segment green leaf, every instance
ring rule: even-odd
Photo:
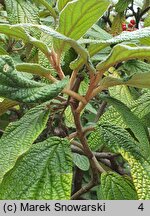
[[[86,34],[86,36],[91,37],[89,38],[94,38],[96,40],[107,40],[113,38],[112,35],[107,32],[103,29],[101,28],[96,24],[94,24],[91,28],[91,30],[90,28]],[[79,42],[83,41],[81,40],[83,39],[79,40]]]
[[[115,153],[120,153],[123,157],[129,163],[132,177],[134,185],[136,189],[138,195],[138,199],[149,200],[150,198],[150,161],[144,158],[134,140],[133,139],[126,130],[123,129],[113,125],[109,123],[103,123],[105,124],[100,124],[97,127],[97,131],[99,126],[99,131],[103,139],[103,141],[108,148]]]
[[[128,178],[118,175],[117,173],[110,172],[108,173],[102,173],[101,178],[101,187],[102,199],[105,200],[136,200],[138,199],[136,191],[133,184],[132,183]]]
[[[34,27],[37,25],[25,24],[21,24],[11,25],[5,24],[1,24],[0,27],[0,33],[6,34],[7,36],[14,37],[16,39],[20,39],[18,40],[22,39],[25,43],[30,43],[41,50],[46,56],[49,56],[50,54],[50,50],[48,46],[43,42],[42,41],[35,38],[31,36],[28,32],[30,27]],[[26,30],[22,27],[25,25],[26,26]]]
[[[91,132],[88,138],[88,144],[92,151],[96,151],[101,150],[104,146],[104,142],[101,134],[99,128],[99,126],[96,126],[94,130],[94,131]]]
[[[83,36],[87,31],[103,14],[107,9],[109,5],[109,1],[107,0],[75,0],[77,1],[72,1],[67,4],[60,14],[59,23],[59,27],[58,25],[57,31],[63,34],[68,37],[73,38],[71,39],[77,40]],[[66,45],[64,41],[61,41],[55,40],[54,43],[56,51],[60,53],[64,50],[64,46]]]
[[[6,50],[2,47],[0,45],[0,55],[7,55],[8,54]]]
[[[149,83],[150,77],[150,72],[146,72],[144,73],[140,73],[134,74],[125,78],[126,79],[120,79],[116,78],[109,76],[111,77],[104,77],[100,82],[100,86],[104,89],[118,85],[126,85],[139,88],[150,88],[150,81]]]
[[[130,109],[124,104],[120,101],[114,98],[106,96],[102,96],[101,98],[105,101],[106,101],[112,105],[118,112],[122,117],[123,120],[128,127],[129,128],[130,128],[135,136],[139,142],[139,146],[141,150],[141,152],[145,157],[145,158],[149,157],[150,153],[150,144],[148,138],[146,128],[145,130],[144,126],[138,117],[132,113]]]
[[[150,27],[148,27],[136,31],[130,32],[124,32],[121,34],[115,37],[113,37],[107,40],[103,39],[104,40],[95,40],[87,39],[83,40],[82,38],[81,42],[79,39],[79,42],[87,44],[88,43],[90,44],[87,50],[88,50],[89,54],[91,57],[93,56],[108,46],[112,45],[116,45],[116,44],[124,42],[128,42],[128,40],[131,44],[131,40],[133,42],[135,42],[136,39],[142,43],[147,44],[143,42],[147,41],[145,42],[149,41],[150,33]],[[71,67],[73,70],[83,64],[83,60],[81,58],[74,62],[72,62]],[[101,36],[99,36],[99,39],[101,39]],[[120,53],[122,53],[121,51]]]
[[[71,108],[69,105],[65,110],[64,114],[65,116],[65,123],[67,127],[75,128],[74,119]]]
[[[126,104],[129,104],[132,100],[133,102],[133,97],[128,86],[122,85],[118,86],[116,86],[109,88],[109,92],[111,97],[115,98]]]
[[[91,113],[95,114],[96,115],[97,114],[97,110],[89,103],[88,103],[85,108],[87,110]]]
[[[121,34],[122,30],[122,22],[123,24],[125,20],[124,13],[122,14],[118,13],[114,18],[112,23],[111,30],[112,35],[117,35]]]
[[[150,94],[148,93],[144,93],[139,99],[131,101],[129,104],[127,104],[130,109],[137,117],[143,121],[144,117],[146,117],[150,112]],[[122,116],[117,111],[114,107],[110,106],[108,109],[103,115],[100,120],[101,123],[105,122],[109,122],[115,125],[125,128],[127,128],[127,126],[123,120]]]
[[[35,29],[36,28],[46,34],[54,38],[64,41],[74,48],[77,54],[78,53],[83,59],[83,61],[85,64],[89,69],[90,70],[95,72],[95,70],[92,65],[89,59],[89,54],[86,49],[85,49],[79,44],[74,40],[71,39],[48,27],[43,25],[25,24],[10,25],[6,25],[2,24],[1,26],[0,24],[0,32],[9,36],[24,40],[24,41],[32,44],[38,48],[46,55],[48,59],[51,54],[51,52],[49,48],[46,43],[42,42],[42,41],[30,36],[27,30],[33,28]]]
[[[117,4],[115,6],[116,11],[120,13],[123,13],[130,3],[132,3],[132,0],[127,0],[125,1],[119,0]]]
[[[89,170],[90,166],[90,164],[88,158],[86,156],[75,153],[73,153],[73,161],[76,166],[80,169],[84,171],[85,171]]]
[[[33,145],[31,149],[24,155],[20,158],[18,160],[14,168],[4,177],[3,181],[0,186],[0,199],[5,200],[9,199],[10,200],[14,199],[21,200],[59,200],[70,199],[71,194],[72,180],[72,163],[70,145],[69,141],[56,137],[51,137],[43,142]]]
[[[6,99],[5,99],[1,102],[0,103],[0,116],[3,114],[9,109],[13,107],[18,104],[18,102]]]
[[[110,96],[119,100],[127,105],[132,101],[133,101],[134,97],[131,92],[128,86],[122,85],[119,86],[118,84],[117,86],[111,87],[108,89],[109,91]],[[118,71],[113,68],[111,69],[110,67],[109,72],[112,72],[111,76],[113,76],[115,78],[119,78],[121,77]]]
[[[1,56],[0,59],[0,96],[4,97],[21,102],[37,102],[41,101],[45,102],[46,101],[54,98],[63,90],[67,83],[67,79],[62,80],[50,85],[48,85],[44,83],[36,82],[25,77],[24,77],[15,70],[15,67],[11,57],[7,56]]]
[[[128,75],[133,75],[135,73],[141,73],[150,72],[150,64],[144,62],[139,60],[137,60],[133,59],[135,60],[130,60],[124,63],[119,69],[120,71],[120,69],[125,71]]]
[[[57,7],[59,11],[62,11],[67,4],[69,2],[73,0],[58,0],[57,3]]]
[[[31,1],[25,0],[27,1],[21,0],[5,0],[6,9],[8,17],[8,19],[11,24],[22,23],[35,23],[35,24],[39,23],[38,10],[35,5],[32,4]]]
[[[150,59],[150,47],[132,47],[125,45],[116,45],[113,49],[111,53],[106,60],[105,60],[97,65],[97,67],[96,67],[98,71],[104,72],[109,68],[121,62],[126,61],[130,59],[138,58],[139,59]]]
[[[6,131],[0,140],[0,150],[1,148],[0,155],[0,183],[7,172],[13,168],[18,158],[27,151],[28,151],[32,144],[44,129],[48,120],[49,114],[49,110],[48,112],[47,108],[45,104],[44,105],[40,105],[30,110],[18,121],[10,124],[6,130]]]
[[[51,71],[48,69],[43,67],[39,64],[27,63],[20,63],[22,64],[17,64],[15,67],[17,71],[30,73],[38,75],[43,77],[47,77],[48,79],[49,75],[51,75]]]
[[[49,4],[51,3],[49,3],[45,0],[38,0],[38,3],[44,5],[42,6],[46,6],[45,7],[50,13],[54,18],[55,20],[57,17],[57,16],[56,12],[52,6]],[[32,0],[34,1],[36,0]]]

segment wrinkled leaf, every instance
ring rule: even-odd
[[[0,182],[1,182],[4,176],[9,170],[13,168],[18,158],[27,151],[28,151],[32,144],[44,129],[48,120],[49,112],[46,107],[46,105],[40,105],[28,111],[19,121],[12,123],[7,127],[6,131],[0,140],[0,150],[1,148],[0,155]]]
[[[107,77],[103,78],[100,82],[101,87],[102,85],[102,88],[106,89],[110,87],[112,87],[118,85],[126,85],[139,88],[150,88],[150,81],[149,83],[150,77],[150,72],[146,72],[144,73],[140,73],[134,74],[123,79],[116,78],[109,76],[111,77]]]
[[[141,59],[150,59],[150,47],[132,47],[125,45],[116,45],[113,49],[110,55],[102,62],[97,65],[96,69],[102,72],[105,72],[106,70],[112,66],[113,66],[123,61],[127,61],[127,60],[136,58]]]
[[[15,67],[12,59],[8,56],[1,56],[0,59],[0,96],[4,97],[21,102],[37,102],[42,101],[44,102],[51,99],[55,98],[63,89],[66,85],[67,83],[67,79],[62,80],[50,85],[48,85],[44,83],[37,82],[24,77],[15,70]]]
[[[31,199],[36,200],[59,200],[70,199],[71,193],[72,177],[72,173],[71,152],[69,147],[69,143],[67,140],[56,137],[51,137],[45,141],[34,145],[32,147],[26,154],[19,158],[14,168],[5,176],[1,185],[0,186],[0,199],[14,199],[23,200],[21,199],[27,200]]]
[[[150,27],[148,27],[136,31],[130,32],[124,32],[121,34],[115,37],[113,37],[107,40],[93,40],[89,39],[81,40],[81,43],[89,43],[88,51],[91,57],[93,56],[108,46],[118,44],[124,42],[135,42],[135,40],[138,40],[142,42],[143,44],[143,40],[146,41],[148,40],[149,42],[150,32]],[[83,64],[83,60],[81,58],[71,64],[71,68],[74,69],[78,67]],[[122,53],[121,51],[120,53]]]
[[[22,0],[5,0],[5,3],[8,17],[9,21],[11,24],[22,23],[39,23],[38,10],[35,5],[32,4],[31,1],[27,0],[26,1]]]
[[[136,191],[133,184],[129,179],[119,175],[119,174],[111,172],[107,173],[102,173],[101,178],[101,187],[102,199],[105,200],[136,200],[138,199]]]
[[[73,38],[71,39],[77,40],[83,36],[87,31],[103,14],[106,10],[109,4],[109,1],[105,0],[75,0],[77,1],[72,1],[67,4],[65,8],[61,11],[59,21],[59,25],[57,29],[57,31],[63,34],[68,37]],[[65,44],[64,41],[61,41],[55,40],[54,44],[57,51],[57,52],[61,53],[64,49]]]
[[[132,113],[130,109],[124,104],[120,101],[114,98],[106,96],[102,96],[102,99],[107,102],[111,104],[118,112],[121,115],[124,122],[132,131],[135,136],[139,142],[139,146],[141,150],[141,152],[145,157],[146,159],[150,154],[150,144],[148,138],[146,128],[145,130],[144,126],[138,117]]]
[[[144,157],[143,156],[140,152],[140,150],[133,139],[126,130],[123,129],[113,125],[110,123],[105,123],[98,126],[97,125],[97,129],[103,138],[103,141],[108,148],[110,150],[114,152],[115,153],[120,153],[123,157],[129,164],[130,165],[131,173],[134,185],[138,195],[138,199],[149,200],[150,198],[150,161]]]

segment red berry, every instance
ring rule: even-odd
[[[131,19],[133,20],[130,20],[130,22],[133,26],[134,25],[136,24],[135,20]]]
[[[127,29],[126,24],[122,24],[122,30],[125,31]]]
[[[129,28],[133,28],[133,24],[129,23],[128,26]]]

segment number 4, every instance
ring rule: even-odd
[[[143,203],[141,203],[138,208],[139,210],[143,211],[144,209]]]

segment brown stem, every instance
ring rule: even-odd
[[[74,194],[72,195],[71,200],[76,200],[77,199],[82,195],[87,192],[92,188],[95,186],[94,180],[93,182],[92,180],[85,186],[84,186],[78,191]]]
[[[60,79],[63,79],[65,76],[61,68],[59,57],[57,55],[54,51],[55,50],[52,50],[49,60],[54,69],[56,70]]]
[[[81,151],[83,155],[84,154],[83,151],[83,147],[82,146],[79,142],[72,140],[71,143],[73,145],[72,148],[73,149],[78,149],[81,154]],[[74,147],[73,148],[73,146],[74,146]],[[75,147],[76,147],[77,148],[75,148]]]
[[[62,92],[74,98],[82,103],[86,105],[87,103],[86,99],[84,97],[73,91],[68,89],[64,89]]]
[[[72,73],[70,80],[70,89],[72,89],[74,85],[74,83],[76,79],[78,72],[78,70],[74,70]]]
[[[72,196],[72,199],[76,199],[77,198],[82,194],[86,192],[91,189],[91,188],[99,183],[99,173],[105,172],[105,170],[101,167],[96,158],[93,154],[91,150],[88,145],[86,137],[83,131],[83,130],[80,118],[80,114],[75,111],[74,106],[71,106],[73,115],[74,116],[74,120],[76,127],[77,132],[77,136],[81,143],[83,147],[83,151],[88,158],[89,158],[91,170],[92,172],[92,179],[90,183],[86,186],[82,188]]]
[[[141,20],[142,16],[150,10],[150,6],[146,8],[141,12],[140,17]]]
[[[93,154],[96,158],[98,160],[105,159],[109,159],[110,160],[115,158],[121,155],[119,154],[114,154],[107,152],[93,152]],[[72,152],[77,153],[83,155],[85,155],[83,151],[83,149],[82,151],[79,147],[78,149],[78,146],[71,146],[71,148]]]
[[[74,181],[72,194],[74,194],[81,189],[82,185],[83,174],[84,174],[82,170],[81,170],[77,167],[75,168]]]
[[[78,191],[74,194],[72,195],[71,199],[73,200],[77,199],[83,194],[89,191],[90,189],[99,184],[99,175],[96,165],[95,167],[95,163],[94,160],[90,160],[90,164],[92,172],[92,178],[90,182],[85,186],[84,186]]]
[[[85,153],[89,159],[92,159],[93,155],[93,154],[90,149],[87,143],[87,141],[85,137],[81,123],[80,116],[80,114],[76,113],[76,110],[75,112],[73,105],[72,108],[72,112],[74,117],[74,121],[76,126],[77,133],[77,137],[78,137],[83,147]]]
[[[87,133],[94,130],[95,127],[93,126],[88,126],[90,127],[83,128],[83,132],[86,136],[86,132]],[[75,133],[70,134],[67,138],[70,140],[77,137],[78,133],[77,135],[77,132],[73,132]]]
[[[95,123],[98,122],[98,121],[103,114],[105,109],[107,105],[107,102],[102,102],[101,106],[100,106],[94,121]]]

